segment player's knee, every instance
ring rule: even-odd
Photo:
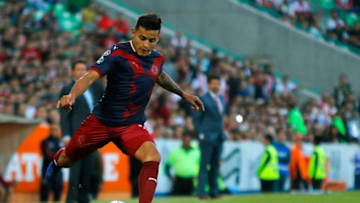
[[[149,153],[145,156],[143,161],[141,162],[145,162],[152,161],[159,162],[161,161],[161,157],[160,153],[156,150],[152,151],[151,153]]]

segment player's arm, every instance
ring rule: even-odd
[[[185,92],[179,87],[177,83],[172,80],[163,70],[158,77],[157,80],[157,84],[169,91],[178,95],[191,104],[193,109],[197,110],[201,110],[200,109],[204,111],[204,106],[200,99],[196,96],[189,94]]]
[[[63,107],[64,108],[68,110],[71,110],[76,98],[85,92],[91,84],[97,80],[100,76],[99,73],[93,70],[90,70],[85,74],[75,83],[70,92],[68,95],[64,95],[57,103],[57,108]]]

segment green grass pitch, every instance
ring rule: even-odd
[[[220,199],[216,200],[203,200],[201,201],[195,197],[172,197],[156,198],[151,202],[156,203],[212,203],[360,203],[360,190],[355,192],[337,192],[322,194],[264,194],[242,195],[236,195],[224,196]],[[137,199],[126,200],[126,199],[120,200],[126,203],[138,203]],[[110,199],[109,201],[96,201],[92,203],[110,203]]]

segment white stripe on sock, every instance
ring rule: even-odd
[[[149,177],[148,180],[155,181],[153,182],[157,183],[157,179],[155,178]]]

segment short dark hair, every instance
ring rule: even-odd
[[[162,22],[161,18],[158,14],[154,13],[144,13],[146,14],[142,14],[138,19],[135,26],[135,29],[138,29],[140,26],[146,29],[147,30],[159,30],[160,32],[161,26],[161,22]]]
[[[186,128],[184,128],[183,135],[183,137],[188,137],[186,136],[193,138],[197,137],[196,136],[195,132],[192,130],[190,130]]]
[[[213,80],[220,80],[220,77],[218,75],[210,74],[209,76],[208,74],[207,81],[209,83]]]
[[[314,136],[314,140],[313,141],[314,145],[319,145],[321,142],[322,141],[322,137],[320,136]]]
[[[77,59],[79,60],[74,60],[76,61],[72,62],[71,68],[72,72],[75,68],[77,64],[83,64],[87,65],[87,62],[86,61],[82,59]]]
[[[270,142],[268,143],[273,143],[273,136],[269,134],[266,134],[265,137],[266,140]]]

